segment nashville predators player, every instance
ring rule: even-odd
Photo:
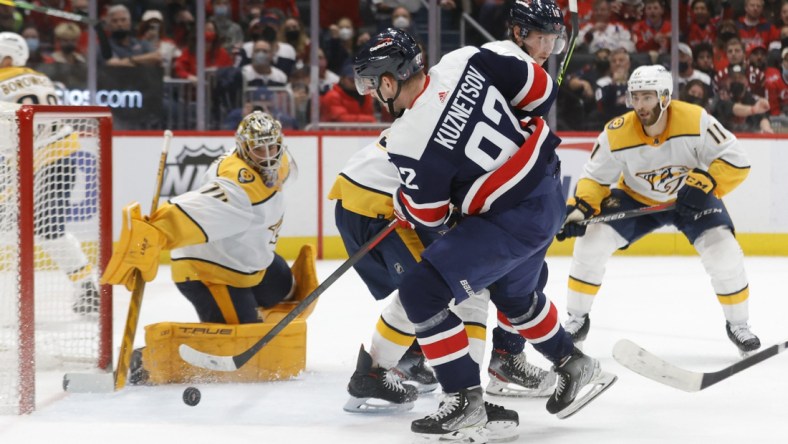
[[[566,221],[557,239],[578,236],[570,270],[567,306],[569,315],[565,328],[577,343],[584,341],[590,326],[589,314],[595,296],[600,288],[607,260],[618,249],[625,247],[662,226],[673,225],[684,234],[699,254],[725,316],[727,335],[743,355],[758,349],[761,343],[748,324],[748,283],[743,263],[743,253],[733,234],[733,222],[721,199],[739,185],[749,174],[749,161],[737,138],[701,107],[678,101],[671,101],[673,83],[671,74],[660,65],[638,67],[628,81],[628,98],[634,110],[610,121],[600,135],[578,183],[574,196],[568,200]],[[600,213],[620,211],[675,201],[675,210],[602,224],[579,226],[576,222]]]
[[[39,124],[35,127],[34,142],[34,155],[35,187],[39,191],[35,214],[35,231],[37,243],[67,276],[73,285],[77,296],[73,306],[74,311],[81,314],[97,312],[99,300],[94,271],[77,238],[66,231],[65,221],[72,191],[78,177],[76,164],[70,155],[80,149],[78,137],[66,120],[57,123]],[[53,83],[46,75],[26,67],[29,51],[26,41],[17,33],[3,31],[0,35],[0,101],[18,104],[55,105],[59,103]]]
[[[236,150],[214,161],[206,173],[201,188],[172,198],[148,218],[135,217],[128,207],[124,211],[124,230],[101,282],[133,286],[134,268],[139,269],[144,280],[149,281],[156,276],[160,250],[171,249],[173,279],[181,293],[192,303],[201,323],[244,324],[262,322],[261,309],[270,309],[282,301],[291,299],[299,283],[284,259],[274,252],[284,216],[285,206],[282,188],[291,171],[291,164],[283,140],[281,124],[269,114],[257,111],[243,118],[236,132]],[[134,352],[130,382],[141,383],[136,374],[140,368],[139,351]],[[314,255],[310,245],[302,247],[308,251],[310,274],[314,278]]]

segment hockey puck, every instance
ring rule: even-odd
[[[184,403],[190,406],[196,406],[200,402],[201,398],[201,392],[197,388],[193,387],[189,387],[184,390],[183,395],[183,399]]]

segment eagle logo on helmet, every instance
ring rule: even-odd
[[[385,47],[390,46],[393,44],[393,39],[389,37],[382,39],[375,44],[375,45],[370,48],[370,52],[373,52],[380,49]]]

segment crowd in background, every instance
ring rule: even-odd
[[[680,0],[678,62],[679,98],[705,107],[728,128],[739,132],[788,133],[788,0]],[[210,72],[215,122],[212,129],[234,129],[242,117],[254,109],[265,109],[279,118],[287,128],[304,128],[309,120],[309,54],[310,50],[308,0],[206,0],[205,59]],[[638,65],[660,63],[670,67],[671,36],[670,3],[662,0],[592,0],[579,2],[580,28],[575,51],[559,95],[558,130],[598,131],[606,121],[626,111],[626,79]],[[427,12],[420,0],[324,0],[320,2],[319,85],[321,121],[357,124],[391,121],[390,116],[369,96],[359,96],[355,89],[351,62],[354,52],[376,32],[389,27],[403,28],[425,41]],[[99,66],[160,68],[163,82],[196,83],[196,2],[187,0],[97,1],[112,50],[110,59],[97,58]],[[88,36],[85,26],[55,17],[0,5],[0,31],[16,31],[27,40],[31,55],[27,65],[48,73],[58,73],[56,80],[69,85],[68,66],[86,65]],[[502,40],[511,0],[438,0],[445,28],[457,27],[463,11],[468,13],[494,37]],[[87,15],[89,0],[39,0],[32,3]],[[469,44],[483,44],[486,40],[471,28],[466,38]],[[556,0],[566,10],[567,0]]]

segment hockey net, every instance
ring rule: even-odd
[[[97,281],[111,254],[111,170],[112,166],[111,145],[112,118],[108,107],[41,106],[0,103],[0,292],[0,413],[11,414],[30,413],[35,406],[37,380],[43,372],[59,372],[88,369],[111,369],[112,331],[111,286],[98,286]]]

